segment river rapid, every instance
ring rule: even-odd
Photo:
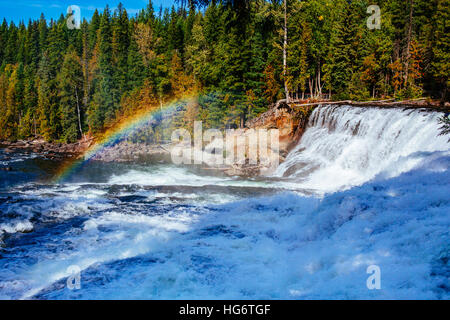
[[[450,146],[447,137],[440,136],[438,119],[442,114],[425,110],[321,106],[314,111],[302,139],[272,176],[255,178],[228,177],[221,174],[159,161],[132,164],[89,161],[63,180],[53,179],[63,162],[28,153],[7,153],[0,148],[0,167],[14,170],[0,172],[0,299],[416,299],[449,299],[450,213]],[[382,289],[368,290],[366,268],[371,265],[380,266]],[[80,273],[80,289],[70,289],[67,284],[74,266]]]

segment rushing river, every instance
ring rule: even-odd
[[[61,163],[30,154],[0,152],[0,167],[12,167],[14,171],[0,171],[0,299],[182,299],[218,298],[227,299],[372,299],[449,298],[450,214],[450,145],[445,137],[439,136],[439,113],[420,110],[361,108],[323,106],[314,110],[303,138],[272,177],[249,179],[235,178],[155,161],[151,164],[130,164],[90,162],[66,179],[56,182],[52,179]],[[366,269],[369,265],[379,265],[382,276],[382,290],[368,290]],[[70,290],[67,285],[69,270],[74,266],[80,270],[81,289]]]

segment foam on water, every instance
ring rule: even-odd
[[[72,292],[65,287],[65,278],[37,294],[34,298],[93,299],[97,298],[174,299],[373,299],[446,299],[450,298],[448,284],[449,233],[450,191],[450,154],[435,153],[426,165],[395,178],[380,180],[318,199],[289,193],[270,197],[250,199],[212,207],[204,215],[180,215],[181,221],[175,216],[176,223],[172,225],[161,220],[115,214],[91,220],[85,224],[85,229],[99,237],[106,226],[122,234],[111,233],[118,239],[115,245],[100,249],[84,250],[70,255],[70,263],[83,264],[88,255],[110,257],[109,262],[92,264],[82,272],[82,290]],[[370,290],[366,287],[367,267],[374,264],[380,266],[382,290]],[[79,241],[88,241],[89,237],[84,234]],[[40,268],[49,267],[43,263]]]
[[[301,141],[277,171],[278,179],[257,180],[201,175],[185,168],[157,164],[148,168],[140,166],[109,166],[84,168],[85,173],[61,184],[29,183],[0,190],[0,295],[0,299],[134,299],[394,299],[450,299],[449,272],[450,152],[446,137],[439,137],[437,119],[441,114],[420,110],[326,107],[317,108]],[[373,264],[380,266],[382,290],[368,290],[366,267]],[[66,285],[69,265],[81,268],[81,290],[70,291]],[[296,190],[311,188],[320,192],[307,196],[281,188]]]
[[[166,165],[156,167],[149,170],[130,170],[121,174],[115,174],[109,179],[108,184],[135,184],[145,186],[160,186],[169,185],[173,186],[177,185],[194,186],[205,186],[209,185],[230,186],[236,186],[273,187],[275,186],[267,181],[258,181],[246,180],[229,177],[221,177],[195,174],[182,167],[170,166]]]
[[[314,110],[307,128],[300,142],[275,172],[275,176],[297,181],[304,187],[327,192],[335,191],[363,184],[382,172],[387,177],[393,177],[410,170],[427,159],[427,152],[431,152],[448,150],[447,137],[439,136],[439,125],[438,120],[443,114],[422,110],[368,108],[345,106],[323,106]]]

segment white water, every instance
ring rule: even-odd
[[[300,142],[275,172],[275,176],[294,179],[304,187],[327,192],[340,190],[365,183],[381,173],[387,178],[397,176],[402,173],[410,170],[425,161],[427,152],[443,151],[448,149],[447,137],[439,136],[439,129],[438,118],[443,114],[416,109],[412,110],[373,108],[365,108],[346,106],[324,106],[316,109],[311,116],[308,126]]]
[[[5,217],[0,225],[0,242],[2,234],[14,235],[11,239],[5,238],[5,247],[0,260],[0,299],[23,298],[90,299],[134,298],[139,299],[317,299],[449,299],[448,271],[450,216],[450,152],[446,137],[439,137],[438,113],[415,110],[333,107],[317,108],[301,141],[276,172],[284,180],[250,181],[225,177],[202,176],[184,168],[163,165],[146,168],[141,166],[111,168],[105,179],[90,179],[54,185],[27,185],[11,189],[0,197],[0,211]],[[382,290],[367,290],[367,266],[373,264],[380,266]],[[66,286],[67,269],[71,264],[81,268],[81,290],[70,291]],[[292,189],[313,188],[321,192],[339,191],[331,194],[309,196],[293,193],[270,190],[288,186]]]
[[[322,199],[289,193],[261,198],[254,198],[212,206],[213,211],[198,212],[175,209],[162,218],[112,212],[90,218],[80,231],[65,234],[62,241],[71,243],[74,251],[47,253],[32,269],[21,275],[22,282],[3,282],[7,289],[28,285],[35,286],[35,282],[49,285],[54,282],[40,297],[62,299],[322,299],[449,299],[446,260],[449,256],[449,170],[450,158],[448,154],[438,152],[428,158],[428,164],[395,178],[366,184],[360,187],[326,196]],[[72,264],[82,267],[82,289],[77,291],[66,290],[64,280],[66,267]],[[366,286],[368,265],[378,265],[382,271],[381,290],[368,290]],[[26,288],[24,299],[39,291]]]
[[[263,187],[274,187],[267,182],[263,181],[240,180],[235,178],[214,176],[200,175],[190,172],[183,167],[171,166],[166,165],[154,168],[143,170],[134,169],[120,174],[115,174],[109,179],[108,184],[134,184],[142,186],[206,186],[211,185],[220,186]]]

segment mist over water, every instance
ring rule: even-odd
[[[28,154],[6,154],[0,149],[0,164],[16,168],[11,172],[0,171],[0,299],[105,299],[124,298],[147,299],[215,299],[418,299],[448,299],[450,206],[450,150],[447,137],[439,136],[439,113],[422,110],[322,106],[314,110],[302,139],[272,177],[249,179],[230,177],[164,163],[134,164],[89,162],[68,179],[55,183],[50,181],[58,163]],[[379,265],[382,273],[382,290],[368,290],[366,268],[373,264]],[[81,269],[81,290],[67,289],[68,267],[76,265]]]

